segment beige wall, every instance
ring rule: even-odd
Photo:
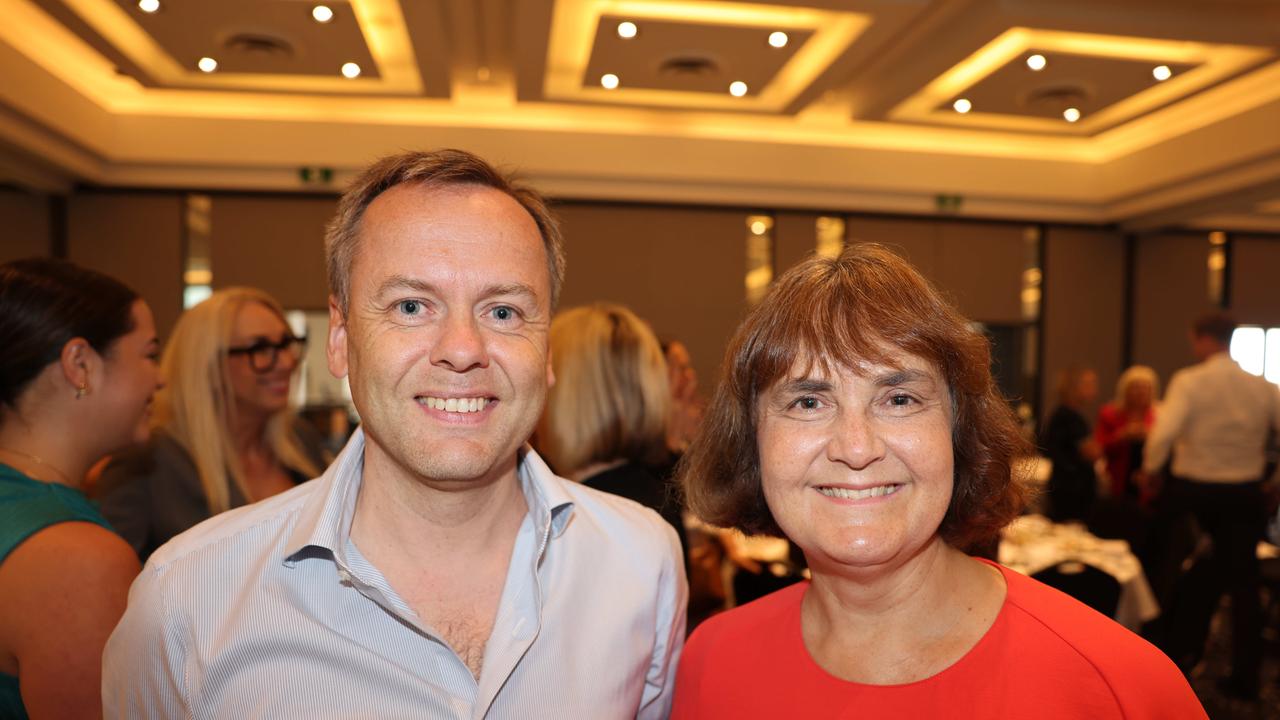
[[[1241,235],[1232,237],[1231,254],[1231,273],[1230,296],[1232,310],[1238,321],[1244,324],[1254,324],[1269,327],[1280,327],[1280,237],[1268,237]]]
[[[562,203],[555,206],[564,230],[568,267],[560,304],[562,309],[597,301],[623,303],[649,322],[660,336],[676,338],[688,346],[703,392],[710,392],[726,343],[745,311],[745,212],[738,210],[693,209],[629,205]]]
[[[165,339],[182,309],[182,277],[184,196],[177,193],[117,192],[80,192],[69,198],[67,227],[68,259],[116,277],[137,290],[153,309],[161,339]]]
[[[1207,264],[1209,244],[1206,234],[1165,234],[1138,237],[1135,252],[1135,265],[1132,351],[1134,364],[1150,365],[1160,377],[1162,387],[1166,386],[1172,372],[1195,362],[1188,341],[1188,330],[1195,316],[1212,308],[1208,298],[1208,277]]]
[[[219,194],[212,197],[210,249],[214,288],[242,285],[260,288],[274,296],[285,308],[319,310],[327,308],[327,288],[323,251],[324,227],[336,210],[337,197],[325,197],[225,195]]]
[[[1041,417],[1056,405],[1056,383],[1059,372],[1074,364],[1092,368],[1099,374],[1100,404],[1112,396],[1115,381],[1122,369],[1125,300],[1124,237],[1117,232],[1072,228],[1049,228],[1045,235],[1042,328],[1044,333],[1041,384]]]
[[[775,215],[775,220],[773,237],[774,241],[775,278],[787,270],[810,256],[816,250],[816,223],[819,215],[815,213],[789,212],[780,212]]]
[[[46,196],[10,190],[0,190],[0,263],[25,257],[51,255],[52,243],[50,215],[51,200]]]

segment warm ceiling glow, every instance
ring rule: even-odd
[[[211,73],[217,69],[218,65],[217,61],[210,57],[202,57],[197,61],[197,66],[202,72]]]
[[[312,16],[314,20],[320,23],[328,23],[333,19],[334,13],[332,9],[324,5],[316,5],[312,10]]]
[[[359,65],[353,62],[347,62],[342,65],[341,70],[341,74],[345,77],[351,79],[358,77],[361,73],[361,69]]]
[[[775,48],[782,48],[786,46],[789,40],[788,36],[785,32],[779,31],[774,31],[769,35],[768,40],[769,45]]]
[[[729,87],[729,93],[735,97],[742,97],[746,95],[748,91],[748,87],[746,83],[741,81],[733,81]]]
[[[750,231],[755,235],[764,235],[768,228],[766,223],[760,220],[754,220],[750,226]]]
[[[953,102],[953,109],[957,112],[962,114],[967,113],[972,109],[972,104],[967,98],[960,98]]]
[[[156,13],[160,8],[160,4],[159,0],[139,0],[138,5],[139,9],[146,13]]]
[[[1172,70],[1166,65],[1160,65],[1153,68],[1152,74],[1155,79],[1162,82],[1171,78],[1172,76]]]
[[[635,23],[628,21],[623,21],[617,27],[617,33],[620,38],[628,39],[636,37],[638,30]]]
[[[1081,117],[1081,113],[1079,109],[1070,106],[1063,111],[1063,117],[1069,122],[1073,123],[1078,121]]]
[[[1034,71],[1040,71],[1046,66],[1047,62],[1045,57],[1040,54],[1033,54],[1026,59],[1026,63],[1029,68]]]
[[[602,75],[600,82],[602,87],[609,90],[616,89],[619,85],[620,81],[617,75],[610,73]]]

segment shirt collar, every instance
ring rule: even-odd
[[[285,547],[285,564],[291,567],[296,560],[309,556],[311,549],[323,550],[343,568],[347,565],[344,549],[349,536],[359,490],[362,480],[365,437],[362,428],[357,428],[341,453],[317,481],[321,486],[307,501]],[[565,481],[557,477],[530,446],[526,445],[519,450],[518,476],[538,537],[557,537],[562,534],[572,514],[573,499],[561,484]]]

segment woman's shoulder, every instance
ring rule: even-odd
[[[1060,591],[1006,568],[1001,568],[1008,584],[1007,603],[1014,612],[1010,630],[1026,648],[1044,657],[1055,656],[1067,661],[1072,659],[1089,668],[1108,686],[1127,717],[1153,717],[1153,703],[1167,711],[1204,713],[1186,679],[1168,657],[1148,642],[1116,622]]]
[[[717,656],[744,646],[765,647],[769,637],[782,637],[792,627],[798,628],[801,602],[809,582],[800,582],[772,593],[752,602],[715,615],[699,625],[691,635],[686,646],[686,652],[713,654]]]

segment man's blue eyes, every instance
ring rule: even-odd
[[[425,304],[420,300],[403,300],[396,303],[397,310],[402,314],[412,316],[421,314],[424,309]],[[509,321],[517,319],[518,313],[512,306],[497,306],[489,311],[490,317],[496,320],[503,321]]]
[[[415,300],[405,300],[398,303],[399,310],[403,313],[409,315],[414,315],[418,314],[422,307],[422,303]]]

